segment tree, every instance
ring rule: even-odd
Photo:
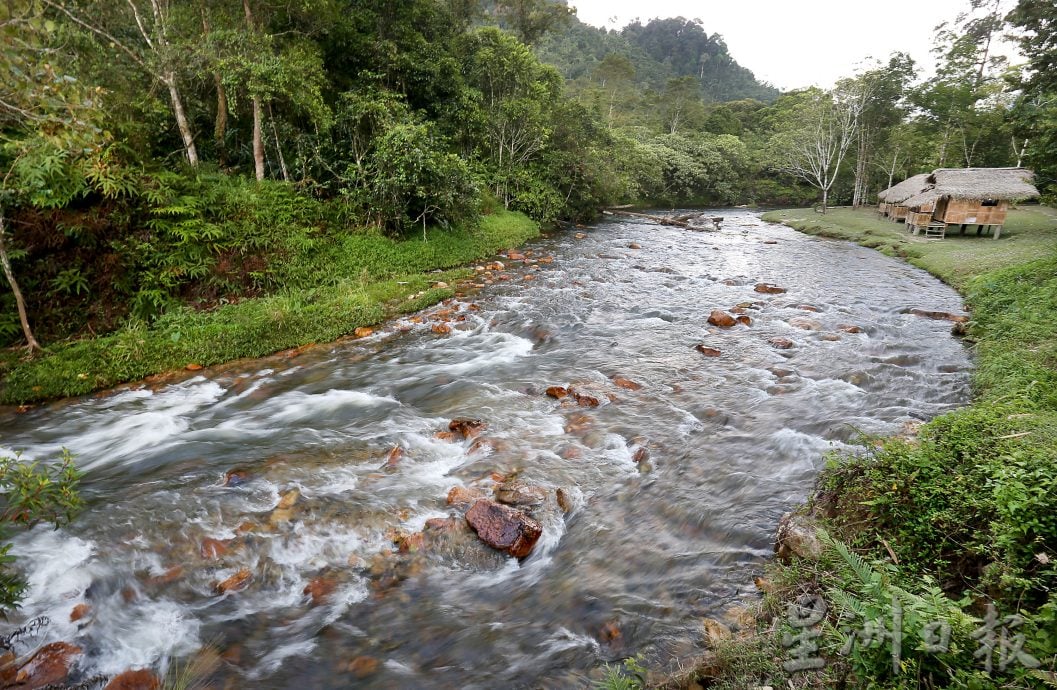
[[[1023,54],[1028,58],[1027,71],[1023,77],[1014,79],[1014,86],[1023,91],[1012,111],[1016,131],[1010,141],[1018,166],[1025,160],[1035,169],[1037,180],[1045,195],[1052,196],[1057,190],[1057,8],[1048,0],[1021,0],[1006,19],[1020,31],[1018,41]]]
[[[886,65],[878,65],[850,79],[845,79],[838,83],[838,88],[849,94],[855,94],[861,103],[861,113],[857,130],[852,205],[857,208],[867,202],[869,181],[876,149],[883,144],[892,128],[906,116],[901,101],[915,73],[912,59],[907,54],[893,54]]]
[[[25,4],[20,12],[13,12],[0,22],[0,70],[9,76],[0,88],[0,212],[0,265],[14,296],[23,334],[30,351],[40,350],[40,346],[31,327],[25,298],[12,266],[9,246],[8,209],[24,203],[39,206],[62,205],[83,192],[91,177],[105,184],[102,150],[103,134],[98,124],[100,114],[97,105],[98,90],[84,86],[56,64],[58,55],[49,45],[56,27],[36,14],[33,4]]]
[[[575,10],[563,4],[547,0],[497,0],[499,15],[514,31],[523,42],[530,45],[534,44],[546,33],[568,23],[575,14]]]
[[[790,110],[791,120],[787,121],[785,129],[777,134],[772,141],[778,169],[805,181],[821,191],[821,212],[826,213],[828,198],[846,155],[855,138],[863,106],[863,94],[859,90],[826,92],[816,89],[810,89],[798,95],[794,107]]]
[[[174,46],[175,21],[173,8],[168,0],[149,0],[149,5],[141,6],[134,0],[127,0],[128,15],[124,16],[110,8],[82,7],[73,0],[41,0],[45,5],[57,14],[102,40],[104,46],[118,50],[125,55],[140,69],[167,89],[172,109],[188,163],[194,168],[200,163],[194,136],[184,103],[179,81],[182,56]],[[115,35],[122,33],[111,26],[122,19],[133,24],[139,41],[120,40]]]

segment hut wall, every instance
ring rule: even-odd
[[[879,213],[883,215],[888,215],[889,209],[889,205],[885,202],[879,202]]]
[[[892,205],[889,209],[889,217],[895,220],[901,220],[906,218],[909,209],[905,206],[897,205]]]
[[[906,223],[913,226],[924,227],[928,225],[932,220],[933,214],[931,210],[926,211],[909,211],[907,215]]]
[[[1005,225],[1008,206],[1008,201],[999,201],[995,206],[984,206],[982,200],[966,199],[950,199],[945,207],[938,209],[936,216],[938,220],[951,224],[998,225]]]

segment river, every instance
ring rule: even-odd
[[[15,550],[31,586],[12,624],[43,614],[52,620],[39,638],[73,641],[85,649],[81,672],[111,674],[199,653],[222,687],[287,688],[447,688],[586,687],[598,666],[641,652],[660,668],[703,647],[702,621],[753,595],[752,577],[770,556],[776,520],[808,495],[826,452],[850,448],[860,433],[889,434],[967,402],[970,355],[946,323],[909,315],[909,307],[958,312],[962,305],[957,293],[919,269],[849,243],[813,238],[762,221],[756,212],[724,210],[722,231],[701,233],[634,222],[606,221],[579,234],[558,232],[521,250],[554,262],[528,267],[501,257],[509,276],[451,306],[451,335],[436,335],[428,318],[395,322],[367,338],[202,372],[157,388],[135,387],[0,418],[0,446],[50,458],[67,446],[85,471],[86,511],[67,529],[37,528],[16,538]],[[519,563],[462,534],[402,555],[393,540],[422,529],[427,520],[464,512],[446,505],[446,494],[457,485],[492,491],[497,473],[548,490],[544,504],[533,509],[544,531],[532,554]],[[488,425],[477,444],[435,437],[455,417],[479,418]],[[706,322],[711,311],[747,302],[752,325],[719,330]],[[599,399],[599,407],[564,406],[543,391],[567,385]],[[217,596],[216,584],[243,570],[251,575],[245,588]],[[294,507],[276,509],[281,493],[300,491]],[[758,281],[780,285],[785,294],[757,294]],[[405,455],[384,469],[386,454],[398,444]],[[71,623],[70,612],[84,602],[89,615]],[[709,358],[694,349],[700,342],[723,353]],[[787,338],[795,346],[777,350],[771,338]]]

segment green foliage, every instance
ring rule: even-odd
[[[2,382],[0,401],[19,403],[87,393],[194,363],[205,366],[245,357],[257,357],[314,342],[329,342],[362,326],[374,325],[390,315],[424,307],[452,295],[451,289],[429,289],[436,280],[453,280],[462,276],[431,273],[492,255],[500,249],[517,246],[538,233],[538,225],[519,214],[500,212],[483,217],[477,229],[430,230],[426,239],[396,240],[371,232],[346,232],[328,241],[307,242],[275,268],[272,279],[285,286],[269,296],[243,300],[203,311],[184,306],[171,308],[149,324],[139,319],[106,336],[50,345],[39,358],[14,364]],[[413,300],[410,295],[424,293]]]
[[[74,467],[72,457],[67,450],[63,450],[61,460],[55,463],[25,461],[19,453],[14,456],[0,456],[0,491],[3,497],[0,501],[0,539],[8,539],[13,528],[26,528],[45,521],[59,527],[73,519],[83,506],[76,490],[82,474]],[[25,591],[26,584],[13,568],[15,560],[10,553],[11,544],[3,543],[0,547],[0,613],[16,608]]]
[[[632,657],[625,660],[618,666],[605,665],[605,676],[596,682],[593,687],[597,690],[644,690],[647,686],[647,670],[640,657]]]

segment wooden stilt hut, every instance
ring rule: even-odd
[[[1039,193],[1033,184],[1034,172],[1021,168],[966,168],[962,169],[938,169],[928,176],[929,196],[933,198],[932,221],[946,225],[959,225],[963,235],[968,225],[977,225],[977,235],[984,231],[993,232],[994,239],[998,239],[1005,222],[1010,202],[1038,197]],[[923,199],[926,203],[920,205],[921,213],[925,211],[929,199]]]
[[[909,178],[881,192],[878,196],[881,203],[878,211],[894,221],[901,221],[906,219],[908,209],[903,203],[907,199],[920,193],[928,187],[928,174],[920,174]]]

